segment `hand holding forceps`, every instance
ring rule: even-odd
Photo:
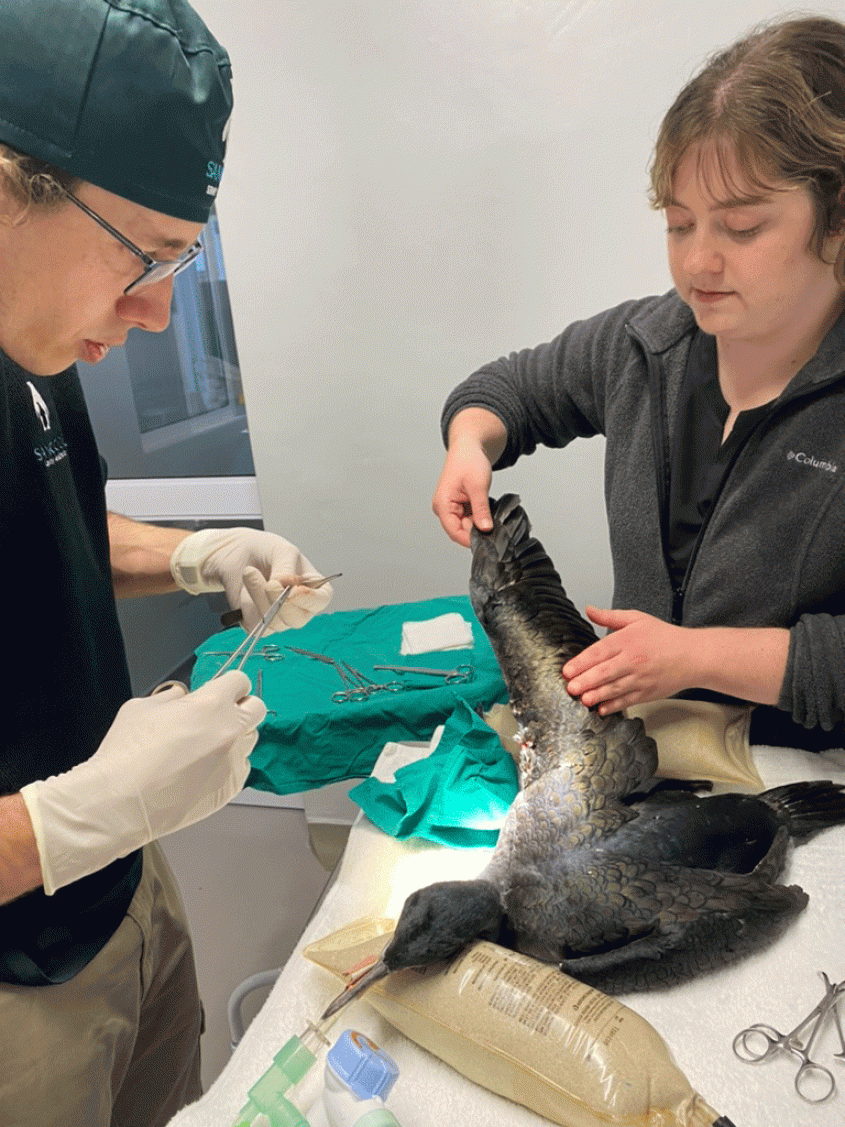
[[[247,636],[224,663],[208,680],[214,681],[229,668],[242,669],[269,625],[274,619],[278,611],[294,588],[290,586],[285,588],[275,601],[267,607],[267,611],[249,632]],[[178,687],[188,692],[188,686],[182,681],[165,681],[155,687],[150,695]],[[336,574],[315,580],[305,580],[304,585],[309,586],[313,589],[320,587],[331,579],[337,579]],[[278,660],[274,655],[270,660]]]
[[[311,590],[317,590],[330,581],[341,577],[341,573],[337,573],[329,576],[314,578],[300,577],[298,581],[294,586],[308,587]],[[242,609],[238,608],[227,611],[221,615],[220,620],[222,626],[228,628],[238,624],[242,621],[243,615]],[[293,587],[284,589],[289,592]]]
[[[792,1053],[801,1061],[794,1083],[796,1093],[808,1103],[821,1103],[828,1099],[836,1089],[835,1079],[830,1069],[813,1060],[810,1055],[814,1044],[829,1012],[833,1012],[842,1047],[838,1057],[845,1057],[845,1044],[836,1004],[839,997],[845,990],[845,981],[834,985],[822,971],[825,987],[825,995],[821,1002],[788,1033],[782,1033],[766,1023],[756,1023],[737,1034],[733,1042],[733,1052],[746,1063],[761,1063],[782,1050]],[[798,1039],[812,1023],[812,1030],[804,1044]]]
[[[264,615],[229,657],[227,661],[215,672],[209,680],[213,680],[218,678],[231,667],[241,670],[260,639],[280,608],[291,593],[294,587],[288,587],[283,590],[277,599],[273,602]],[[181,687],[185,693],[189,692],[189,687],[179,680],[168,680],[154,688],[151,695],[157,694],[173,687]]]

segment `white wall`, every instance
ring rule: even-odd
[[[311,0],[193,0],[234,61],[236,108],[219,211],[265,524],[296,542],[321,570],[345,573],[336,586],[335,610],[465,592],[469,555],[445,538],[429,507],[443,458],[438,422],[442,401],[454,384],[485,361],[556,335],[569,321],[623,300],[669,288],[660,218],[648,209],[646,168],[659,120],[679,89],[708,53],[790,6],[758,0],[709,5],[685,0],[566,0]],[[611,584],[603,503],[600,439],[561,452],[544,450],[494,478],[493,493],[517,490],[576,603],[609,601]],[[813,9],[837,14],[834,4]]]

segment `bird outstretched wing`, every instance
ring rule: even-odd
[[[556,666],[559,675],[560,665],[598,639],[594,629],[577,610],[565,592],[560,577],[540,542],[530,534],[530,523],[517,495],[507,494],[498,500],[490,499],[493,528],[488,534],[473,528],[471,539],[473,553],[469,591],[474,611],[485,629],[498,656],[501,650],[514,684],[514,694],[521,698],[520,688],[529,684],[534,690],[538,678],[544,675],[549,661]],[[528,668],[528,682],[521,682],[515,675],[517,665]]]
[[[568,693],[560,671],[564,663],[598,639],[595,632],[567,596],[559,576],[541,543],[530,534],[530,523],[516,495],[507,494],[497,500],[491,499],[492,530],[486,533],[473,529],[471,539],[473,555],[469,588],[473,609],[489,638],[508,689],[512,709],[521,726],[520,781],[523,789],[558,767],[571,772],[573,783],[586,802],[623,796],[652,777],[657,764],[656,748],[639,721],[626,720],[619,714],[603,719]]]

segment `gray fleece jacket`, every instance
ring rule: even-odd
[[[845,721],[845,316],[839,319],[812,360],[802,368],[740,448],[727,471],[709,517],[700,534],[681,591],[672,589],[664,552],[671,442],[677,399],[695,323],[690,310],[672,290],[666,295],[629,302],[569,327],[553,341],[488,364],[456,388],[445,404],[442,422],[444,438],[453,415],[469,405],[492,410],[507,427],[508,444],[496,468],[505,468],[540,445],[562,447],[577,437],[606,435],[605,489],[614,573],[614,607],[633,608],[691,627],[713,625],[790,627],[791,636],[788,663],[778,706],[804,727],[834,728]]]

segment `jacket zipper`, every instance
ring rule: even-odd
[[[713,502],[701,525],[691,553],[685,573],[679,587],[672,586],[673,598],[671,620],[672,625],[681,625],[683,620],[683,606],[690,576],[702,541],[716,508],[728,478],[739,456],[762,423],[772,416],[767,415],[758,422],[746,436],[741,445],[737,448],[726,467],[713,498]],[[668,509],[668,490],[666,505]],[[666,551],[664,546],[664,558],[666,558]]]
[[[659,357],[646,348],[644,342],[637,337],[645,356],[648,371],[651,402],[653,448],[658,487],[658,498],[660,526],[661,550],[667,575],[672,576],[667,551],[669,480],[669,469],[671,457],[663,389],[663,366]],[[671,624],[679,625],[682,617],[685,582],[679,588],[671,584],[672,595]]]

